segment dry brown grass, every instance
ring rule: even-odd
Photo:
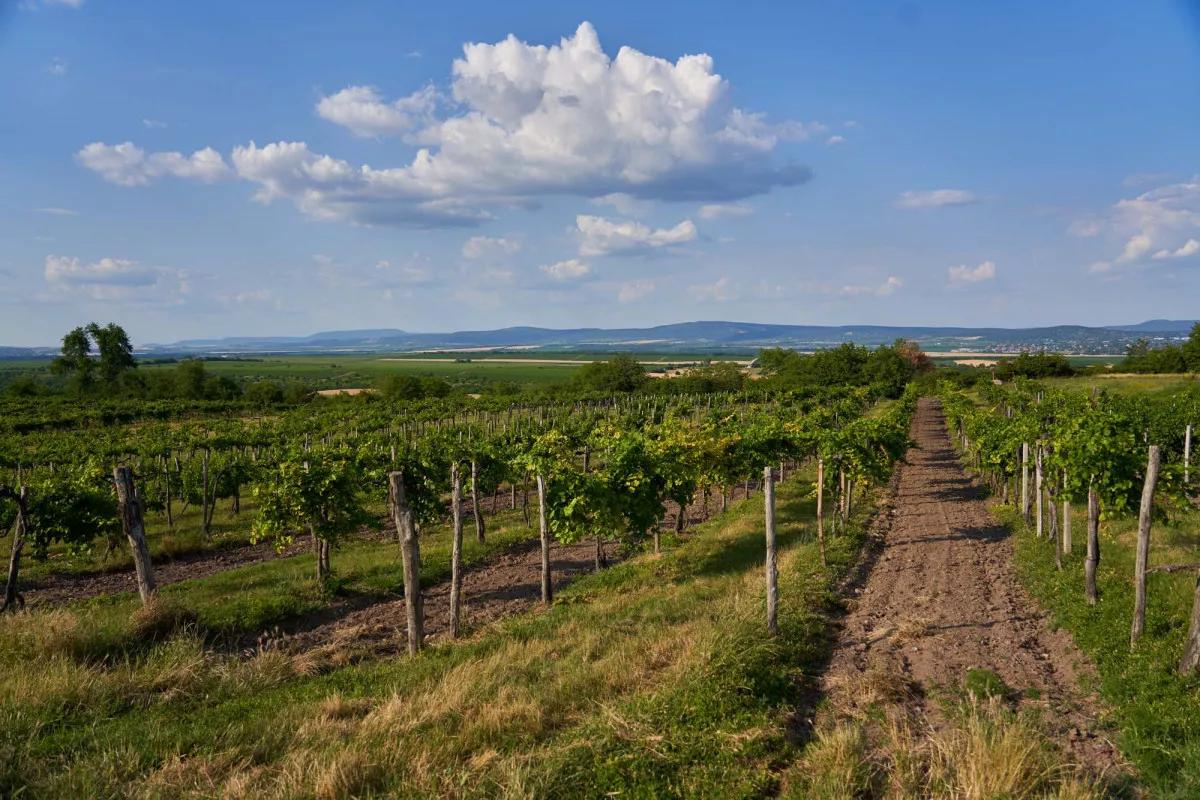
[[[997,798],[1066,798],[1070,800],[1099,800],[1104,794],[1098,779],[1086,775],[1063,758],[1032,719],[1009,711],[999,696],[981,700],[971,695],[946,726],[935,729],[922,722],[914,722],[912,712],[898,704],[886,708],[882,718],[876,714],[848,721],[839,714],[829,721],[809,746],[803,761],[789,772],[786,783],[789,797],[852,798],[943,798],[947,800],[993,800]]]
[[[895,636],[895,640],[903,643],[915,641],[930,635],[932,622],[928,618],[922,617],[913,617],[901,621],[897,628]]]

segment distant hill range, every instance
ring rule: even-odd
[[[402,352],[488,350],[510,350],[559,352],[614,351],[673,353],[747,353],[763,347],[784,347],[808,350],[849,342],[874,347],[901,338],[915,340],[928,352],[963,352],[1014,353],[1031,348],[1082,354],[1119,355],[1138,337],[1161,343],[1185,339],[1195,320],[1153,320],[1137,324],[1101,327],[1067,326],[1024,328],[919,327],[863,325],[831,326],[783,325],[713,321],[688,322],[645,328],[610,329],[586,328],[560,330],[534,327],[515,327],[492,330],[443,333],[415,333],[397,329],[326,331],[302,337],[264,336],[185,340],[169,344],[147,344],[136,348],[142,356],[289,354],[340,352]],[[56,347],[30,348],[0,347],[0,359],[42,357],[56,352]]]
[[[701,321],[642,328],[614,329],[586,328],[561,330],[531,327],[515,327],[493,330],[444,333],[414,333],[396,329],[381,329],[321,332],[304,337],[232,337],[219,339],[187,340],[168,345],[146,345],[146,352],[239,353],[357,351],[365,352],[488,349],[514,349],[555,351],[712,352],[750,351],[763,347],[790,347],[802,349],[835,346],[846,341],[873,347],[900,338],[916,340],[925,350],[937,352],[963,351],[1010,352],[1038,348],[1077,353],[1120,354],[1130,342],[1143,337],[1163,341],[1185,338],[1195,321],[1155,320],[1132,325],[1102,327],[1064,326],[1025,329],[946,327],[781,325],[716,321]]]

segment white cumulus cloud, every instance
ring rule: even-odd
[[[590,266],[577,259],[570,259],[553,264],[541,266],[540,270],[556,281],[568,281],[580,279],[591,271]]]
[[[987,261],[973,268],[961,265],[948,268],[948,276],[951,284],[960,284],[977,283],[994,279],[996,272],[995,262]]]
[[[846,140],[844,136],[838,135],[832,135],[826,141],[826,145],[833,146],[844,143]]]
[[[211,148],[204,148],[187,157],[178,152],[147,153],[130,142],[112,146],[97,142],[85,146],[75,156],[79,164],[98,173],[107,181],[124,186],[147,186],[156,179],[169,176],[194,179],[209,183],[232,176],[232,172],[219,153]]]
[[[666,247],[694,241],[698,238],[698,232],[692,220],[685,220],[669,229],[653,229],[646,225],[632,221],[618,222],[600,216],[580,215],[576,217],[576,232],[580,242],[579,253],[583,256],[648,253]]]
[[[642,200],[730,202],[810,180],[809,168],[774,161],[778,144],[824,130],[823,126],[787,121],[777,123],[733,105],[731,89],[708,55],[686,55],[672,62],[623,46],[614,57],[604,52],[595,29],[586,21],[570,36],[550,46],[528,44],[513,36],[496,43],[469,43],[452,66],[449,96],[461,107],[457,114],[434,120],[422,93],[389,104],[371,87],[353,86],[318,101],[318,113],[363,136],[408,131],[415,117],[429,110],[431,122],[413,133],[421,147],[408,165],[379,169],[312,152],[304,141],[280,141],[259,147],[254,143],[234,149],[231,160],[239,177],[259,184],[258,199],[290,198],[308,216],[369,224],[468,225],[490,218],[489,207],[528,206],[547,196],[564,195],[593,198],[619,194]],[[139,186],[158,176],[128,162],[131,155],[99,143],[79,161],[115,182]]]
[[[1153,255],[1154,259],[1158,260],[1189,257],[1200,253],[1200,241],[1193,239],[1189,239],[1184,244],[1174,251],[1166,249],[1160,250]]]
[[[977,201],[977,196],[968,191],[956,189],[939,189],[926,191],[907,191],[902,193],[896,204],[899,208],[910,210],[937,208],[949,206],[969,204]]]
[[[365,86],[350,86],[330,96],[323,96],[317,105],[318,116],[345,127],[358,136],[365,137],[396,135],[405,133],[430,122],[436,98],[433,88],[428,87],[402,99],[386,104],[375,87]]]
[[[754,213],[754,207],[744,203],[731,203],[727,204],[707,204],[700,207],[699,214],[705,219],[726,219],[747,217]]]

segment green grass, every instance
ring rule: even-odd
[[[830,539],[830,570],[820,569],[807,484],[791,481],[779,488],[781,632],[774,640],[765,635],[761,494],[695,530],[679,548],[658,557],[645,555],[572,583],[551,610],[516,616],[461,643],[433,646],[417,659],[388,659],[339,668],[269,651],[247,661],[205,652],[196,636],[185,633],[123,659],[90,664],[72,656],[70,642],[88,626],[88,609],[0,619],[0,795],[25,787],[31,796],[208,796],[325,797],[379,795],[505,796],[748,797],[775,792],[780,771],[799,754],[787,735],[788,715],[821,666],[830,643],[826,613],[835,602],[832,582],[850,563],[862,542],[860,533]]]
[[[1122,731],[1119,744],[1157,798],[1192,798],[1200,796],[1200,676],[1182,677],[1176,672],[1190,616],[1194,580],[1186,576],[1152,575],[1148,578],[1147,630],[1136,649],[1130,652],[1129,639],[1133,605],[1134,519],[1103,523],[1101,533],[1101,561],[1098,571],[1098,606],[1088,607],[1083,594],[1083,567],[1085,515],[1073,513],[1074,552],[1064,557],[1064,571],[1056,572],[1051,547],[1046,539],[1038,540],[1009,508],[998,508],[999,514],[1015,532],[1016,559],[1022,577],[1038,601],[1052,613],[1054,622],[1070,632],[1098,670],[1098,689],[1111,710],[1111,722]],[[1168,526],[1156,525],[1150,564],[1200,560],[1200,514],[1192,512]]]
[[[264,380],[283,382],[302,382],[316,389],[372,387],[385,374],[399,374],[441,378],[457,385],[477,386],[483,383],[505,381],[520,384],[544,384],[568,381],[584,363],[612,358],[612,353],[503,351],[478,353],[321,354],[317,355],[252,356],[225,360],[217,358],[205,362],[206,373],[219,377],[228,377],[246,383]],[[649,368],[705,360],[751,360],[753,353],[736,355],[639,353],[635,357]],[[0,360],[0,388],[19,375],[48,375],[49,360]],[[175,365],[143,363],[138,370],[146,373],[174,369]],[[536,363],[571,360],[575,364]],[[513,359],[520,359],[526,363],[509,363]]]
[[[1197,385],[1197,376],[1184,374],[1176,375],[1126,375],[1106,377],[1083,377],[1046,379],[1045,384],[1059,388],[1075,390],[1088,390],[1095,388],[1112,392],[1126,394],[1180,391]]]
[[[164,586],[159,592],[161,599],[196,623],[198,633],[207,637],[252,634],[325,607],[334,600],[330,590],[339,597],[371,596],[383,599],[403,597],[403,573],[397,543],[375,539],[355,539],[333,550],[331,561],[334,576],[329,586],[323,587],[315,579],[315,557],[310,553],[274,559]],[[136,637],[136,627],[128,622],[141,602],[133,591],[101,597],[77,605],[79,612],[85,614],[98,633],[88,645],[94,654],[112,654],[130,646],[130,637]],[[463,561],[468,566],[535,536],[535,530],[525,527],[519,512],[506,512],[490,518],[486,544],[478,543],[470,523],[464,532]],[[421,580],[429,584],[449,577],[452,536],[449,526],[431,526],[423,531]]]

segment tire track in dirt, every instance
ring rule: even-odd
[[[883,539],[864,582],[854,589],[824,683],[826,693],[849,695],[871,672],[904,678],[912,692],[906,701],[911,711],[937,729],[946,725],[935,697],[938,688],[961,687],[970,669],[990,669],[1021,696],[1013,698],[1018,707],[1037,707],[1050,735],[1075,759],[1101,772],[1117,767],[1120,758],[1097,719],[1098,707],[1081,689],[1078,680],[1092,669],[1065,631],[1053,631],[1014,575],[1012,544],[1005,529],[988,511],[983,490],[966,475],[951,444],[939,404],[928,397],[920,401],[911,432],[917,445],[898,469],[890,502],[891,510],[877,521],[876,535]]]

